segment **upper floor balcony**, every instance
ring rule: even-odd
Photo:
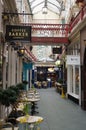
[[[41,42],[49,43],[47,42],[52,43],[67,43],[68,41],[68,37],[70,33],[71,36],[72,32],[75,32],[75,30],[79,31],[80,29],[86,25],[86,21],[85,23],[86,17],[86,6],[84,6],[72,21],[68,24],[55,24],[57,23],[53,24],[49,24],[37,23],[29,23],[24,25],[28,25],[32,26],[32,42],[33,42],[43,43]]]
[[[73,17],[73,19],[70,23],[70,35],[73,31],[74,33],[76,29],[78,31],[86,25],[86,6],[84,6],[76,16],[74,19]]]

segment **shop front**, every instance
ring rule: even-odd
[[[80,69],[80,56],[74,55],[67,55],[67,83],[68,89],[67,90],[68,98],[69,98],[79,104],[81,104],[81,99],[80,96],[81,98],[80,92],[81,94],[81,81],[80,76],[81,78]]]
[[[31,88],[32,84],[31,79],[32,81],[32,71],[33,63],[31,63],[27,62],[29,63],[23,62],[23,70],[22,79],[23,81],[27,81],[28,83],[26,86],[26,90],[30,90],[28,89]]]

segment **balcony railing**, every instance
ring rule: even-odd
[[[70,33],[81,24],[84,19],[85,21],[86,15],[86,6],[84,6],[74,19],[69,23],[71,24],[51,24],[35,23],[23,23],[23,25],[33,26],[32,27],[32,42],[37,43],[35,42],[39,43],[43,43],[41,42],[49,44],[52,43],[56,43],[54,44],[59,43],[68,43],[68,34]]]
[[[86,18],[86,6],[84,6],[81,10],[73,20],[70,24],[70,32],[74,30],[81,22],[82,20]]]

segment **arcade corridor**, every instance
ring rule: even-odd
[[[83,111],[78,105],[71,101],[70,100],[61,98],[59,94],[56,92],[55,88],[50,88],[46,89],[41,89],[37,90],[40,92],[40,100],[38,104],[39,108],[38,111],[39,109],[39,115],[41,115],[44,119],[44,120],[40,125],[41,130],[84,130],[86,127],[86,111]]]
[[[39,125],[39,129],[32,128],[29,130],[82,130],[86,129],[86,67],[86,7],[86,0],[0,0],[0,93],[0,116],[1,126],[4,126],[2,120],[6,123],[8,117],[12,111],[15,107],[11,106],[17,104],[16,109],[18,113],[18,109],[19,105],[22,101],[22,112],[25,112],[24,109],[27,105],[27,102],[31,103],[31,112],[28,117],[32,117],[32,116],[35,111],[35,101],[37,102],[38,108],[38,112],[40,112],[35,114],[44,119]],[[13,105],[12,100],[6,100],[10,98],[9,97],[13,98],[13,94],[9,90],[9,88],[13,89],[17,88],[19,92],[25,92],[21,94],[14,91],[14,98],[15,100]],[[56,90],[57,85],[59,89],[59,83],[60,85],[60,89],[63,93],[63,89],[65,94],[68,98],[62,98],[60,94]],[[26,119],[25,125],[28,123],[29,125],[35,123],[40,122],[37,120],[30,122],[27,120],[30,118]],[[24,85],[24,91],[21,91],[17,87],[17,84]],[[39,97],[36,97],[36,91],[34,91],[34,86],[39,93]],[[29,91],[31,87],[33,96],[29,97]],[[9,92],[11,96],[4,94],[7,90],[9,95]],[[35,85],[37,82],[40,89],[38,89]],[[21,128],[17,130],[26,130],[25,128],[21,129]],[[24,113],[26,118],[27,118],[27,113]],[[77,101],[77,104],[72,101]],[[66,93],[65,91],[65,85],[66,87]],[[7,99],[3,102],[3,99]],[[10,101],[7,104],[6,101]],[[39,69],[43,68],[44,70]]]

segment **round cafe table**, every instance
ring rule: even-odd
[[[31,124],[39,122],[41,123],[43,121],[43,117],[37,116],[26,115],[24,116],[18,117],[16,120],[21,123],[27,123]]]
[[[34,115],[35,114],[39,112],[35,111],[36,105],[35,107],[35,102],[37,102],[41,99],[40,98],[36,98],[34,97],[32,98],[28,98],[29,102],[33,103],[32,104],[31,109],[31,115]]]
[[[16,119],[19,123],[23,123],[24,124],[25,122],[26,128],[27,130],[27,124],[29,124],[29,126],[30,130],[34,130],[33,129],[36,123],[37,124],[38,124],[42,122],[43,121],[43,117],[37,116],[25,115],[26,116],[19,117]]]

